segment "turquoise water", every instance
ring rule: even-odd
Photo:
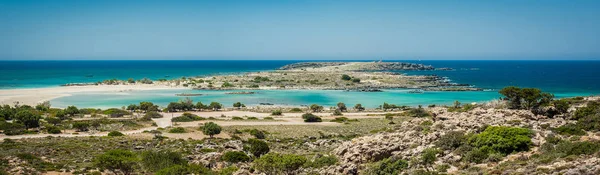
[[[239,101],[249,106],[253,106],[263,103],[270,103],[280,105],[287,105],[298,106],[303,105],[318,104],[326,106],[334,106],[339,102],[343,102],[350,107],[359,102],[364,106],[372,108],[377,107],[384,102],[393,104],[413,106],[434,104],[441,105],[448,105],[457,100],[463,103],[479,102],[483,102],[499,98],[500,96],[497,92],[493,91],[461,92],[426,92],[422,94],[414,94],[408,93],[408,90],[386,90],[383,92],[350,92],[338,90],[255,90],[256,94],[226,94],[227,91],[185,90],[154,90],[150,91],[135,91],[119,93],[83,93],[72,96],[59,98],[51,101],[52,105],[58,107],[65,107],[69,105],[76,104],[82,107],[91,107],[100,108],[119,107],[137,103],[141,101],[150,101],[160,106],[165,106],[170,102],[177,101],[186,97],[177,96],[174,94],[183,93],[200,93],[204,95],[189,97],[196,102],[200,101],[206,104],[214,101],[219,102],[229,107],[234,103]],[[555,95],[558,97],[568,97],[573,96],[590,95],[585,93],[563,93]]]
[[[565,97],[595,95],[600,95],[600,61],[477,61],[469,60],[457,61],[439,60],[417,61],[413,60],[404,62],[418,63],[440,67],[451,67],[455,71],[417,71],[399,72],[414,75],[434,74],[447,77],[457,83],[465,83],[489,90],[484,92],[427,92],[423,94],[411,94],[404,90],[388,90],[379,93],[332,91],[296,91],[292,90],[276,91],[265,90],[253,95],[224,95],[225,91],[164,90],[158,91],[140,91],[120,93],[82,93],[52,100],[53,105],[59,107],[74,105],[85,107],[118,107],[142,101],[151,101],[163,106],[169,102],[180,100],[176,93],[201,93],[207,95],[198,97],[190,97],[197,101],[207,102],[216,101],[229,106],[234,102],[240,101],[248,105],[254,105],[260,103],[271,103],[281,105],[307,105],[315,103],[327,106],[332,106],[339,102],[344,102],[350,105],[361,103],[369,107],[375,107],[385,102],[402,105],[450,104],[456,100],[466,103],[493,100],[499,97],[497,90],[507,86],[535,87],[554,94],[558,97]],[[76,83],[95,82],[107,79],[148,78],[156,80],[162,78],[174,78],[218,74],[273,70],[284,65],[301,61],[297,60],[239,61],[235,60],[225,61],[188,60],[184,61],[0,61],[0,89],[28,88],[37,87],[54,87],[67,83]]]

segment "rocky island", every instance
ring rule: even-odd
[[[394,89],[401,88],[420,89],[426,91],[479,91],[483,89],[464,84],[451,83],[446,78],[433,75],[407,75],[397,72],[402,71],[427,71],[436,70],[433,66],[420,64],[396,62],[384,62],[377,61],[373,62],[303,62],[286,65],[276,70],[260,72],[251,72],[242,74],[228,75],[221,75],[202,77],[189,77],[167,80],[151,81],[147,79],[143,81],[133,81],[111,80],[99,82],[96,84],[118,84],[147,83],[206,90],[229,90],[276,89],[280,90],[291,89],[324,90],[346,90],[370,92],[377,92],[383,89]]]

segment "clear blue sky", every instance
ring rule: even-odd
[[[546,58],[551,59],[600,59],[600,1],[573,0],[569,1],[539,0],[533,1],[517,0],[513,1],[497,0],[458,1],[450,0],[421,2],[413,1],[338,1],[334,0],[296,1],[160,1],[64,0],[34,1],[20,0],[12,1],[0,0],[0,59],[211,59],[375,59],[379,58],[396,59],[492,59]]]

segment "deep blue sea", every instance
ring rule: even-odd
[[[457,83],[465,83],[491,90],[486,92],[427,92],[423,94],[411,94],[404,90],[390,90],[380,93],[368,93],[333,91],[261,91],[254,95],[239,96],[225,95],[223,91],[209,91],[199,92],[207,95],[193,98],[197,101],[209,102],[218,101],[226,104],[230,102],[240,101],[248,105],[263,103],[270,103],[286,105],[305,105],[314,103],[331,106],[341,101],[351,104],[362,102],[364,106],[375,107],[383,102],[405,105],[449,104],[456,100],[464,102],[478,102],[491,100],[500,97],[496,91],[506,86],[535,87],[553,93],[558,97],[600,95],[600,61],[509,61],[503,60],[483,61],[463,60],[459,61],[439,60],[418,61],[414,60],[400,61],[404,62],[419,63],[439,67],[453,67],[454,71],[407,71],[402,73],[414,75],[434,74],[447,77]],[[0,89],[52,87],[67,83],[76,83],[95,82],[107,79],[147,78],[154,79],[166,78],[166,79],[217,74],[241,73],[255,71],[269,71],[290,63],[302,62],[298,60],[241,61],[237,60],[216,61],[185,60],[187,61],[0,61]],[[166,90],[162,91],[131,92],[126,94],[88,93],[59,98],[51,101],[55,106],[61,107],[69,105],[74,105],[92,107],[117,107],[146,100],[165,105],[170,101],[177,101],[180,97],[173,95],[182,91],[188,92],[194,90]],[[96,99],[91,101],[86,99]]]

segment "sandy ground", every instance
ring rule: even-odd
[[[173,87],[164,85],[150,84],[140,84],[138,85],[109,85],[87,86],[79,86],[57,87],[42,88],[22,89],[8,89],[0,90],[0,104],[6,104],[13,105],[17,100],[20,104],[35,105],[44,101],[48,101],[60,97],[69,96],[74,93],[87,92],[115,92],[115,93],[127,91],[152,90],[177,89],[183,89],[183,87]]]

